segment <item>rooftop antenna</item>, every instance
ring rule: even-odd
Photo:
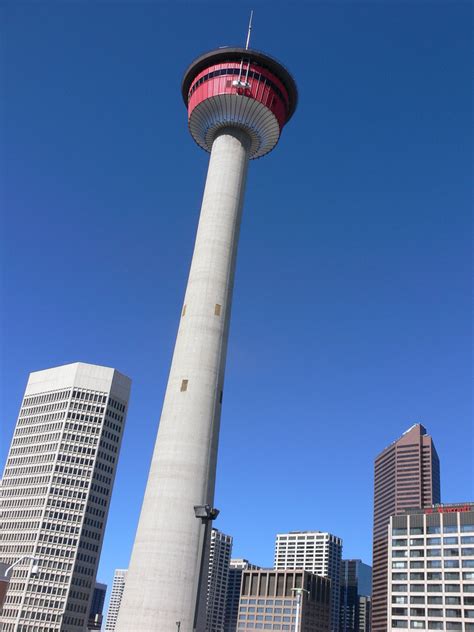
[[[254,10],[251,10],[249,22],[248,31],[245,49],[248,50],[250,41],[252,27],[253,11]]]
[[[242,80],[244,58],[242,57],[240,65],[239,74],[239,79],[233,81],[232,85],[239,88],[249,88],[248,76],[250,63],[248,61],[245,79],[246,80]],[[250,41],[252,26],[253,10],[251,10],[250,16],[247,36],[245,50],[248,50]]]

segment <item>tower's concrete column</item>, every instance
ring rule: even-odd
[[[213,504],[218,440],[225,364],[237,248],[250,146],[250,137],[236,126],[221,129],[213,142],[195,246],[153,458],[116,629],[120,632],[176,632],[177,622],[181,622],[180,632],[192,632],[204,532],[204,526],[194,513],[194,505]]]

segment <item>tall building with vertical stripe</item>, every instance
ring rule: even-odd
[[[67,632],[82,632],[86,629],[95,583],[96,575],[125,421],[131,383],[128,377],[111,368],[81,363],[76,363],[31,373],[29,378],[8,456],[0,490],[0,561],[11,565],[23,556],[35,557],[39,571],[33,575],[30,559],[25,559],[13,569],[0,619],[0,629],[4,632],[56,631]]]
[[[391,516],[401,514],[408,508],[424,508],[440,502],[440,472],[439,459],[432,439],[421,424],[416,424],[411,427],[398,439],[383,450],[375,460],[374,493],[373,554],[372,621],[372,632],[387,632],[387,591],[388,569],[387,563],[388,545],[388,527]]]

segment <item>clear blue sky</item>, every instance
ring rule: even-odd
[[[471,2],[348,2],[255,2],[253,45],[281,59],[295,75],[300,91],[299,107],[274,153],[251,164],[239,253],[224,400],[216,502],[221,512],[215,526],[234,536],[234,554],[270,566],[276,531],[305,529],[330,530],[344,539],[344,556],[371,560],[373,460],[379,451],[415,422],[423,422],[434,438],[440,456],[443,501],[473,499],[471,236]],[[77,360],[113,366],[133,378],[133,391],[98,578],[110,585],[114,567],[127,567],[147,476],[191,256],[208,157],[189,137],[179,81],[190,60],[209,48],[243,43],[250,6],[244,3],[106,2],[16,2],[2,4],[2,172],[2,280],[1,465],[6,457],[28,372]]]

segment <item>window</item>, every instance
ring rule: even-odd
[[[451,536],[449,537],[445,537],[443,538],[443,542],[445,545],[448,544],[458,544],[458,537],[456,536]]]
[[[459,568],[459,560],[445,560],[444,563],[444,567],[447,568]]]
[[[443,602],[443,598],[440,596],[428,596],[427,600],[428,604],[442,604]]]
[[[419,535],[423,534],[423,527],[411,527],[410,530],[410,535]]]
[[[406,608],[396,607],[392,607],[392,615],[401,616],[407,616],[408,614],[408,609]]]
[[[458,597],[449,596],[445,597],[445,604],[448,605],[459,605],[461,602],[461,598],[459,597]]]
[[[426,565],[429,568],[441,568],[441,560],[431,560],[427,562]]]
[[[458,530],[457,525],[444,525],[443,529],[443,533],[457,533]]]
[[[432,537],[434,538],[427,538],[427,540],[426,542],[428,546],[436,545],[440,545],[441,543],[441,538],[437,537]]]
[[[425,602],[425,597],[423,596],[411,596],[410,599],[410,603],[413,604],[424,604]]]
[[[425,622],[423,621],[412,620],[410,623],[410,628],[413,629],[425,629]]]
[[[428,526],[427,529],[427,533],[430,534],[437,534],[441,533],[441,528],[439,525],[435,525],[433,526]]]
[[[407,628],[408,626],[408,624],[406,620],[392,619],[391,626],[392,624],[392,628]]]
[[[441,549],[427,549],[426,553],[427,557],[436,557],[441,556]]]
[[[393,528],[392,531],[392,535],[406,535],[407,533],[407,529],[405,528]]]
[[[442,617],[443,615],[443,610],[442,608],[436,609],[438,608],[428,608],[428,613],[427,611],[428,617]]]

